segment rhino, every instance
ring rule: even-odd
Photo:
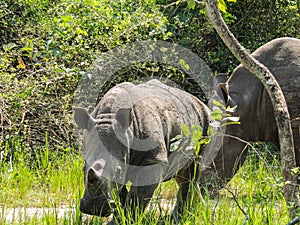
[[[255,142],[259,141],[272,143],[279,150],[279,140],[277,126],[275,120],[272,104],[268,94],[260,81],[240,64],[233,72],[227,81],[224,75],[217,78],[216,81],[214,94],[209,104],[211,110],[213,107],[213,99],[223,102],[227,106],[233,107],[237,105],[237,109],[232,115],[240,118],[240,124],[226,126],[223,132],[224,134],[222,143],[218,149],[207,148],[204,156],[205,160],[204,165],[199,170],[200,183],[203,187],[207,186],[213,189],[212,185],[216,185],[215,189],[222,188],[235,174],[246,158],[247,152],[247,142]],[[259,48],[251,54],[252,56],[265,65],[275,77],[283,91],[290,115],[293,134],[295,156],[297,166],[300,166],[300,131],[299,127],[300,123],[300,91],[300,39],[285,37],[272,40]]]
[[[203,138],[207,135],[207,131],[210,121],[210,112],[207,106],[195,97],[180,89],[166,85],[155,79],[136,85],[129,82],[121,83],[110,89],[99,102],[91,113],[80,107],[74,108],[74,116],[76,124],[83,130],[83,148],[85,161],[84,172],[85,191],[80,203],[80,209],[82,213],[104,217],[111,214],[116,204],[116,195],[122,207],[131,212],[138,206],[144,209],[151,198],[158,184],[171,178],[175,178],[180,187],[177,196],[177,203],[174,209],[174,215],[182,212],[184,203],[187,197],[190,182],[194,173],[193,163],[196,157],[193,146],[192,133],[193,129],[201,129]]]

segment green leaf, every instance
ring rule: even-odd
[[[67,16],[63,15],[65,16],[61,16],[62,21],[66,23],[71,22],[73,20],[72,16]]]
[[[202,138],[199,142],[200,145],[204,145],[203,144],[207,145],[210,141],[212,139],[208,138]]]
[[[196,4],[194,0],[187,0],[188,8],[190,9],[194,9]]]
[[[202,138],[203,130],[203,128],[199,125],[195,125],[197,126],[193,126],[192,129],[192,142],[194,143],[198,142],[198,140]]]
[[[214,105],[220,107],[225,110],[226,110],[226,108],[223,104],[218,101],[214,99],[212,101]]]
[[[184,137],[189,137],[190,135],[190,130],[188,126],[184,124],[182,124],[181,127],[181,131]]]
[[[6,52],[11,50],[15,47],[18,46],[14,43],[10,43],[6,44],[3,44],[3,50]]]
[[[186,70],[190,70],[188,69],[190,68],[188,64],[186,63],[185,62],[183,59],[180,59],[179,64],[180,62],[181,67],[182,65]]]
[[[222,124],[222,128],[223,126],[232,125],[240,125],[240,122],[226,122]]]
[[[291,174],[294,175],[299,175],[300,173],[300,167],[296,167],[292,169],[291,170]]]
[[[223,116],[223,114],[221,110],[217,107],[214,107],[212,112],[211,115],[212,119],[215,120],[222,120]]]
[[[193,132],[201,132],[202,134],[203,130],[202,126],[198,125],[194,125],[192,128]]]
[[[218,0],[218,6],[221,12],[226,13],[227,8],[226,4],[224,0]]]
[[[88,33],[86,31],[81,29],[77,27],[76,30],[77,34],[80,35],[88,36]]]
[[[226,112],[231,113],[235,112],[237,108],[237,105],[233,107],[228,106],[226,109]]]

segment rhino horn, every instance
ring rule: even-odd
[[[86,109],[79,107],[75,107],[73,108],[74,112],[74,118],[77,125],[82,129],[88,129],[89,123],[92,119],[93,120],[92,118]]]
[[[120,108],[116,114],[115,118],[120,125],[121,125],[122,129],[127,129],[130,125],[132,121],[132,112],[131,114],[132,109],[130,108],[121,108],[121,110]]]

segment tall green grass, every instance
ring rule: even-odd
[[[7,144],[5,146],[3,157],[0,163],[0,187],[1,191],[0,194],[1,224],[8,224],[15,223],[19,225],[20,209],[29,210],[33,208],[50,208],[50,210],[45,211],[42,216],[28,216],[22,219],[22,224],[62,224],[57,222],[59,212],[54,209],[63,207],[77,210],[78,202],[82,193],[83,187],[83,171],[82,173],[83,160],[80,154],[76,154],[67,149],[63,152],[50,152],[47,143],[44,148],[40,150],[33,155],[28,155],[28,151],[21,151],[25,148],[19,143],[14,141],[13,145]],[[67,219],[72,222],[67,224],[73,224],[74,221],[79,220],[79,216],[73,213],[68,213],[63,220]],[[5,222],[5,217],[8,216],[8,212],[13,213],[16,220]],[[12,152],[10,148],[14,148],[13,161],[10,161],[10,152]]]
[[[0,224],[87,224],[91,225],[108,223],[109,219],[89,216],[81,214],[79,210],[79,201],[83,193],[83,174],[82,170],[83,160],[81,154],[72,152],[68,149],[63,152],[50,152],[48,146],[36,153],[35,161],[30,161],[31,156],[22,154],[22,146],[18,145],[19,151],[15,151],[11,166],[6,153],[0,164],[0,209],[1,215]],[[191,191],[197,193],[191,197],[189,203],[179,224],[201,224],[205,225],[212,224],[244,224],[246,218],[240,208],[244,210],[248,217],[246,224],[286,224],[288,220],[288,211],[281,192],[280,167],[278,159],[269,159],[265,153],[259,161],[255,154],[250,154],[245,164],[232,181],[228,184],[227,188],[222,190],[217,197],[210,199],[206,196],[200,196],[199,192]],[[160,185],[156,191],[151,205],[143,212],[137,208],[133,216],[129,213],[126,217],[120,204],[116,209],[119,215],[117,224],[175,224],[170,215],[178,187],[175,181],[171,180]],[[42,213],[24,216],[20,214],[19,209],[29,210],[33,207],[40,208],[50,208]],[[61,216],[58,208],[62,207],[71,209]],[[7,221],[7,214],[15,209],[12,220]],[[8,153],[11,146],[7,145],[4,152]]]

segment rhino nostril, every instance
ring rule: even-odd
[[[96,183],[97,180],[93,178],[88,178],[88,182],[91,184]]]

